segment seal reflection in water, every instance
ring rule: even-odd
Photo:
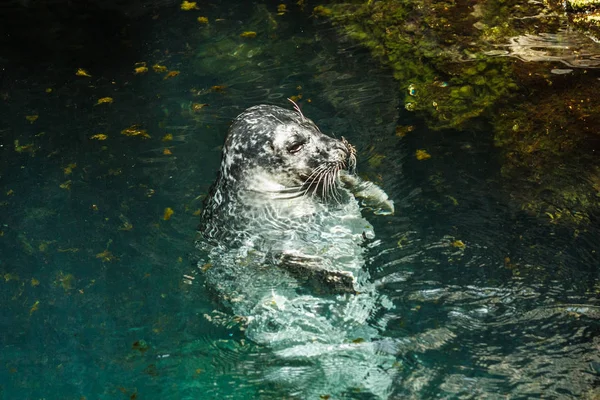
[[[379,187],[354,175],[356,150],[343,138],[339,140],[323,134],[311,120],[303,116],[296,104],[294,111],[270,105],[250,107],[235,119],[226,138],[219,175],[206,201],[201,219],[199,247],[208,253],[210,269],[203,268],[207,284],[217,291],[221,300],[247,322],[246,334],[249,339],[270,349],[272,356],[262,372],[264,379],[284,386],[288,394],[304,398],[318,398],[325,395],[342,396],[346,393],[369,393],[379,398],[387,398],[391,389],[395,357],[386,351],[377,329],[368,323],[371,315],[387,302],[376,292],[364,267],[364,241],[374,237],[371,225],[361,216],[361,208],[380,214],[393,214],[393,203]]]

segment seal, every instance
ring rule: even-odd
[[[377,329],[367,323],[369,316],[380,307],[381,300],[365,269],[363,241],[374,238],[373,229],[360,211],[370,210],[377,214],[392,214],[395,206],[383,190],[373,183],[356,176],[356,149],[344,138],[337,139],[322,133],[315,123],[304,116],[294,102],[294,111],[266,104],[248,108],[234,120],[226,137],[219,174],[205,201],[197,245],[208,257],[199,262],[207,286],[218,293],[219,300],[248,322],[244,331],[249,339],[272,350],[282,365],[276,367],[269,359],[270,371],[264,371],[269,380],[289,385],[305,399],[334,394],[352,387],[362,387],[377,397],[386,398],[390,387],[395,356],[380,352]]]

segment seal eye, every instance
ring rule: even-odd
[[[294,154],[298,152],[304,147],[304,143],[300,142],[295,142],[297,143],[293,143],[290,147],[289,145],[288,149],[287,149],[289,153]]]

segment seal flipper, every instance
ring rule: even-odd
[[[382,189],[374,183],[369,181],[363,180],[356,175],[341,171],[340,175],[340,179],[345,186],[360,202],[362,206],[372,210],[374,214],[381,215],[390,215],[394,214],[394,203]]]
[[[351,272],[337,270],[333,270],[325,268],[326,260],[317,256],[312,256],[284,251],[274,256],[275,264],[284,269],[297,279],[304,281],[308,284],[318,293],[342,294],[344,293],[357,294],[354,285],[355,279]]]

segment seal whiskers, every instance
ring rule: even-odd
[[[318,195],[317,190],[321,189],[321,198],[326,199],[332,199],[339,203],[341,202],[341,197],[338,190],[339,182],[339,173],[341,169],[346,167],[346,161],[319,165],[305,181],[299,186],[287,187],[283,189],[269,191],[269,193],[276,194],[273,199],[283,199],[287,200],[308,195]]]
[[[291,102],[293,105],[295,110],[299,113],[302,118],[303,122],[306,119],[300,109],[298,105],[292,99],[288,98],[287,100]]]

